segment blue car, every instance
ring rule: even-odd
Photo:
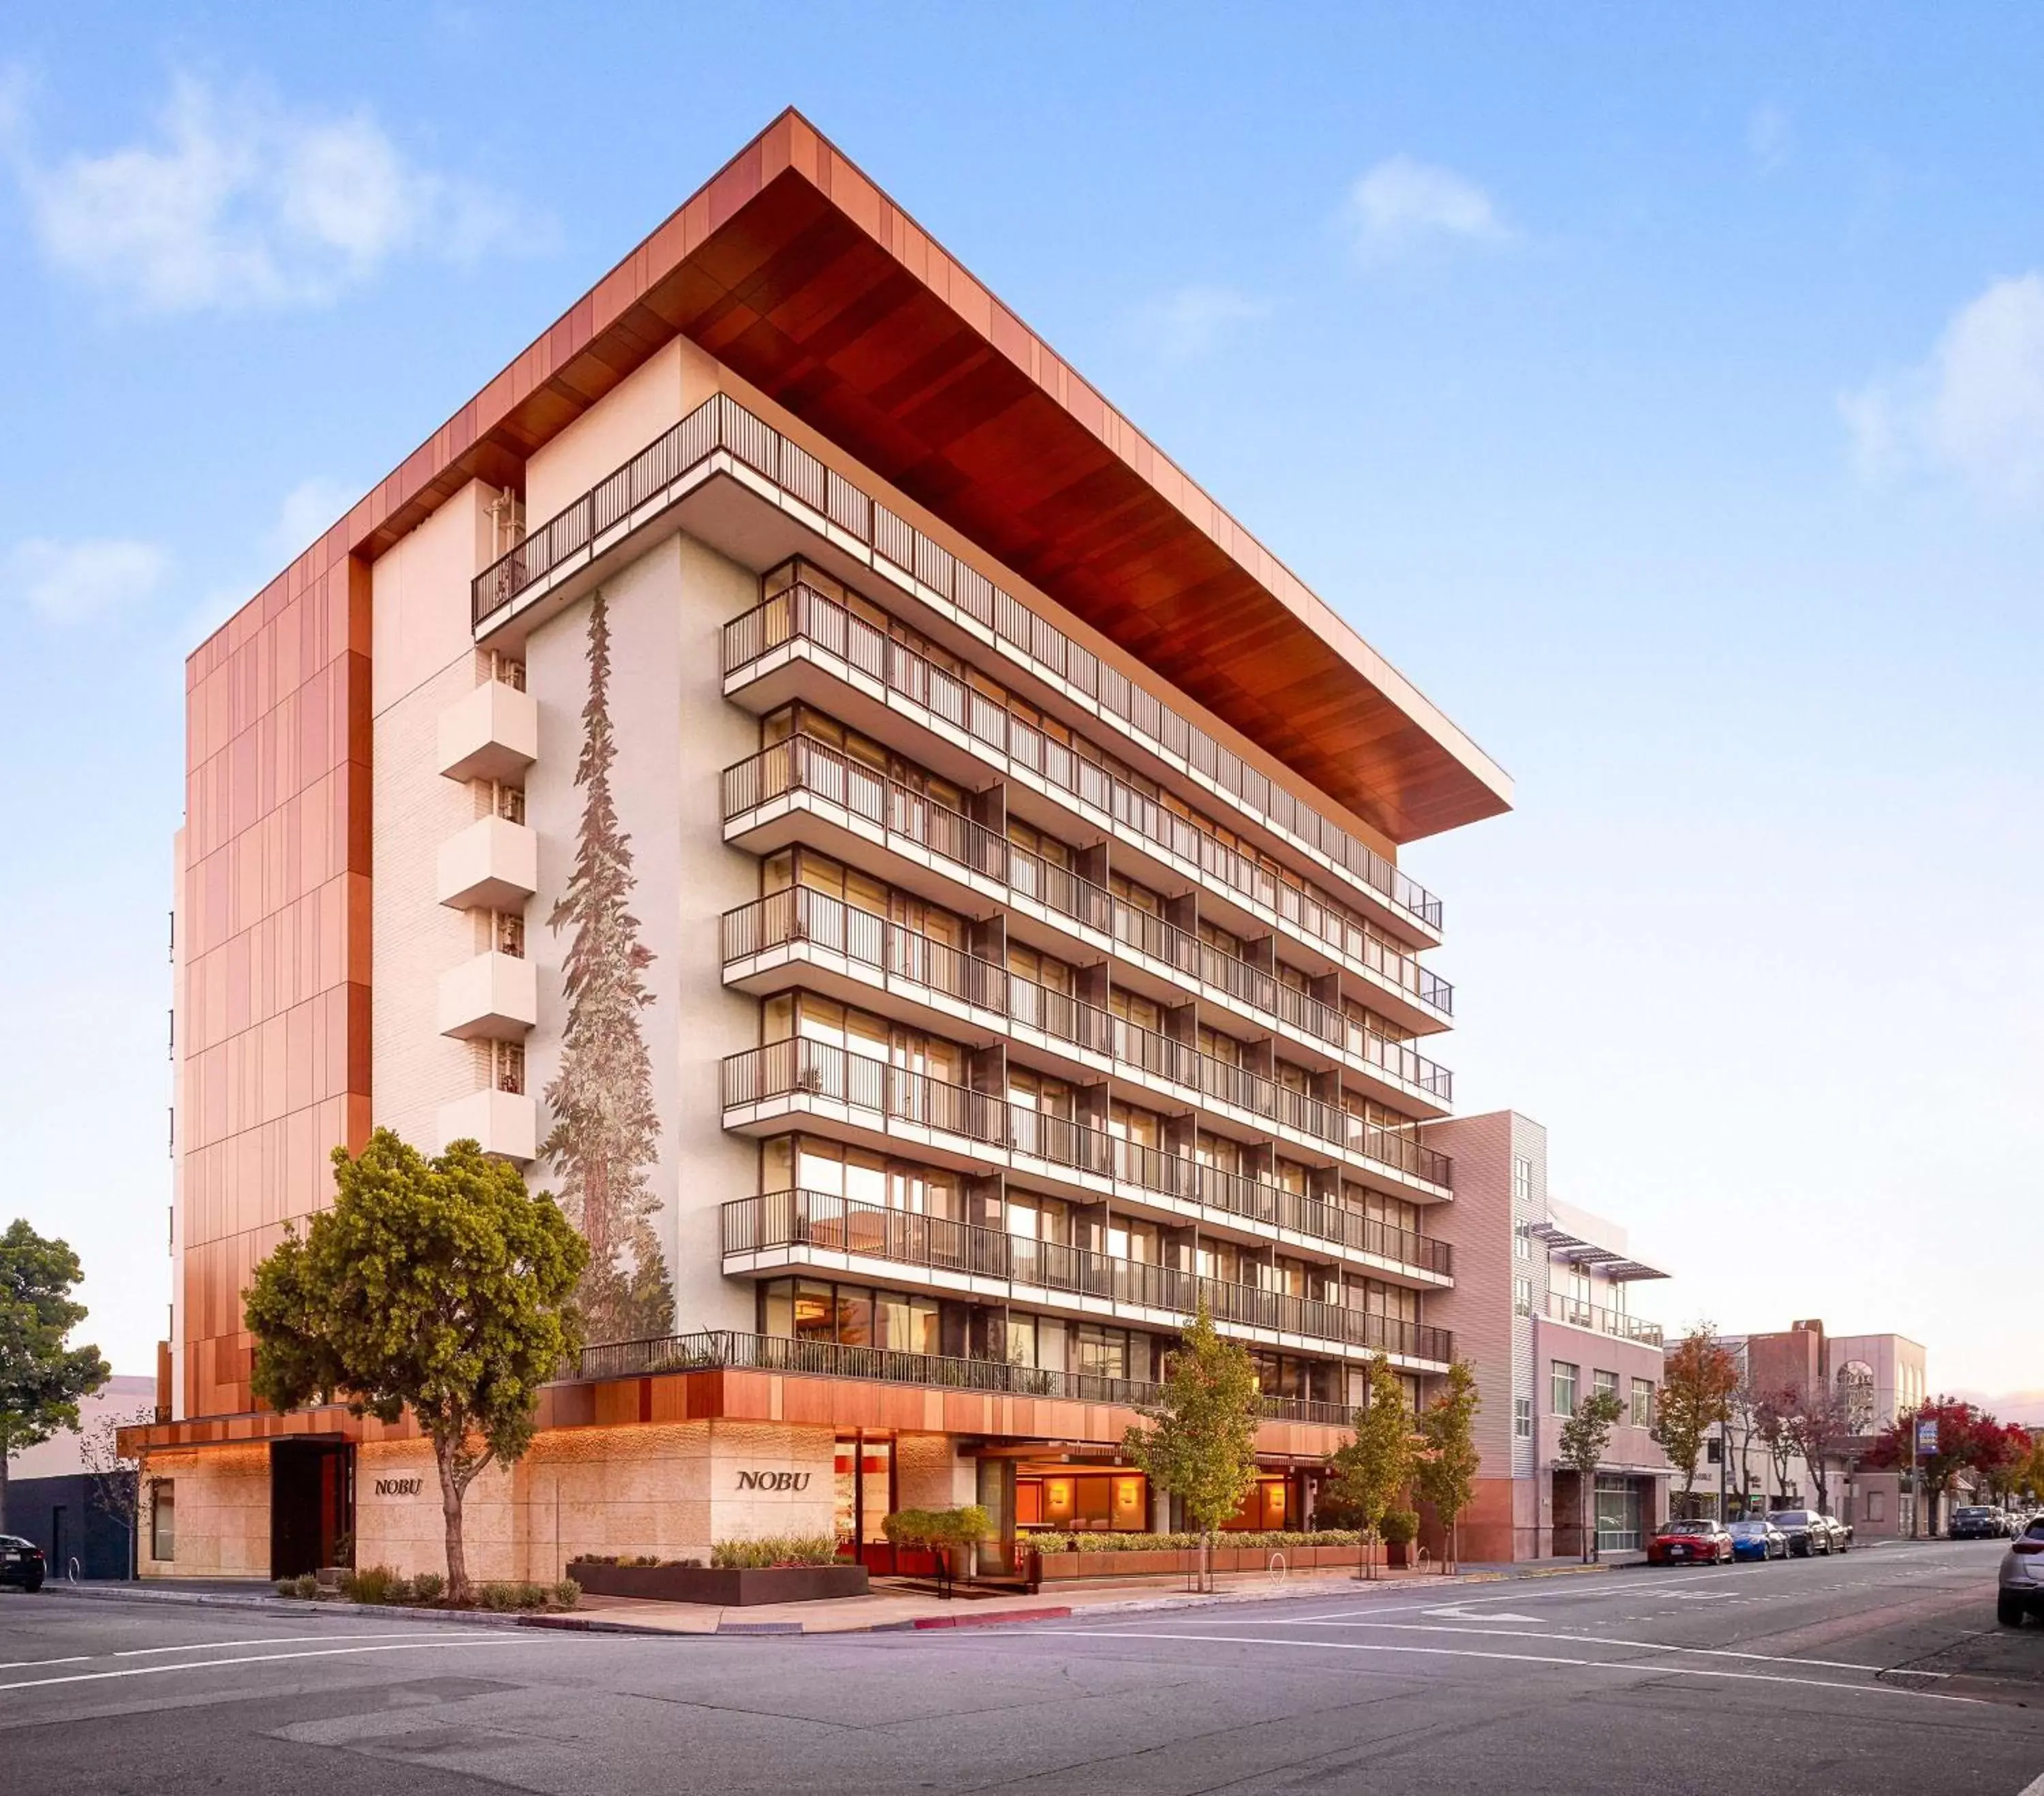
[[[1730,1524],[1735,1559],[1767,1560],[1787,1558],[1789,1552],[1788,1536],[1765,1518],[1756,1517]]]

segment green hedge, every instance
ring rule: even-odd
[[[1148,1533],[1089,1532],[1066,1534],[1032,1532],[1017,1540],[1043,1552],[1075,1552],[1082,1553],[1156,1550],[1196,1550],[1201,1543],[1196,1533]],[[1230,1531],[1216,1533],[1212,1543],[1216,1549],[1291,1550],[1312,1547],[1352,1547],[1359,1544],[1363,1536],[1355,1530],[1327,1529],[1311,1533],[1293,1531]]]
[[[728,1569],[762,1569],[782,1566],[828,1566],[836,1562],[837,1541],[834,1534],[809,1536],[769,1536],[754,1539],[734,1539],[713,1542],[710,1562],[713,1567]]]

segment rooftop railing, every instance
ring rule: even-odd
[[[794,886],[724,913],[720,921],[724,962],[728,966],[774,948],[805,944],[874,970],[886,980],[920,986],[1204,1094],[1318,1135],[1345,1126],[1317,1113],[1337,1107],[1306,1098],[1272,1079],[1242,1070],[1151,1029],[810,887]],[[1307,1030],[1324,1045],[1446,1104],[1451,1098],[1452,1074],[1404,1044],[1388,1038],[1296,991],[1315,1027]]]
[[[774,798],[806,790],[983,878],[999,881],[1013,891],[1201,977],[1204,966],[1225,962],[1217,985],[1232,977],[1253,990],[1255,979],[1285,990],[1274,975],[1254,971],[1069,870],[1009,842],[1005,836],[811,736],[796,734],[723,771],[723,815],[727,823]],[[1441,1017],[1452,1014],[1453,986],[1430,970],[1339,913],[1304,902],[1282,920],[1305,940]],[[1288,1001],[1274,995],[1262,1007],[1275,1009]]]
[[[716,394],[594,486],[532,531],[472,582],[471,619],[476,627],[720,450],[870,549],[874,555],[970,617],[1044,676],[1069,686],[1154,751],[1194,770],[1254,820],[1297,841],[1390,905],[1437,933],[1443,920],[1440,901],[1378,852],[1243,760],[1204,729],[1112,667],[724,394]]]
[[[1642,1321],[1605,1306],[1576,1302],[1562,1293],[1549,1292],[1545,1312],[1550,1319],[1657,1348],[1663,1345],[1663,1331],[1660,1325]]]
[[[795,1189],[733,1200],[721,1206],[722,1248],[725,1256],[805,1247],[1098,1298],[1116,1304],[1192,1317],[1203,1303],[1217,1322],[1271,1331],[1444,1363],[1454,1358],[1450,1331],[1354,1307],[1055,1243],[1017,1236],[986,1227],[846,1199],[828,1194]]]
[[[1307,1198],[1257,1179],[1203,1164],[1190,1156],[1162,1152],[1112,1133],[847,1050],[832,1044],[797,1036],[728,1056],[722,1063],[722,1103],[727,1110],[794,1097],[814,1097],[967,1139],[1001,1153],[1016,1153],[1085,1175],[1122,1181],[1181,1202],[1199,1203],[1280,1226],[1278,1206],[1254,1192]],[[1410,1137],[1353,1119],[1358,1125],[1343,1148],[1357,1158],[1446,1189],[1452,1167],[1447,1157]],[[1350,1238],[1323,1229],[1309,1231],[1348,1244]],[[1322,1210],[1351,1214],[1323,1202]]]
[[[1022,1367],[1001,1361],[959,1358],[801,1339],[714,1330],[585,1348],[579,1358],[579,1377],[591,1381],[711,1370],[734,1369],[866,1381],[1139,1408],[1158,1402],[1163,1387],[1147,1382]],[[1349,1405],[1267,1395],[1260,1400],[1266,1418],[1348,1426],[1354,1413]]]

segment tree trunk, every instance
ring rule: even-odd
[[[4,1433],[0,1433],[0,1533],[7,1533],[7,1507],[8,1485],[7,1470],[8,1448]]]
[[[1593,1563],[1594,1551],[1594,1537],[1590,1527],[1590,1506],[1589,1497],[1591,1476],[1579,1471],[1579,1528],[1581,1536],[1581,1563]]]
[[[455,1480],[452,1446],[436,1441],[435,1449],[441,1489],[448,1579],[447,1599],[451,1604],[463,1604],[470,1599],[470,1590],[466,1567],[463,1528],[464,1490]]]

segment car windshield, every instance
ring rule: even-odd
[[[1970,1519],[1987,1517],[1992,1512],[1984,1506],[1965,1506],[1957,1508],[1954,1511],[1954,1517]]]
[[[1711,1532],[1713,1525],[1707,1520],[1671,1520],[1658,1531],[1663,1535],[1696,1535]]]
[[[1773,1512],[1769,1519],[1777,1525],[1787,1527],[1804,1527],[1808,1525],[1810,1518],[1808,1512],[1798,1509]]]
[[[1730,1532],[1735,1536],[1742,1536],[1765,1534],[1769,1525],[1764,1521],[1749,1520],[1735,1522],[1731,1525]]]

